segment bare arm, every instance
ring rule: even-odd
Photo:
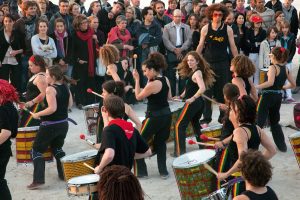
[[[69,89],[69,97],[68,108],[70,109],[72,107],[73,103],[73,98],[71,93]]]
[[[259,99],[258,98],[257,91],[251,78],[248,79],[251,87],[250,94],[250,95],[255,102]]]
[[[11,135],[11,131],[10,131],[6,129],[1,129],[0,136],[0,146],[2,144],[7,140],[8,140]]]
[[[117,68],[115,64],[111,64],[107,66],[108,72],[112,77],[114,81],[120,81],[121,80],[118,74],[117,73]]]
[[[166,77],[165,76],[167,84],[169,88],[168,95],[168,99],[171,100],[172,99],[171,86],[168,78]]]
[[[142,127],[142,123],[141,122],[132,108],[127,104],[125,104],[125,111],[131,121],[136,125],[136,129],[140,132]]]
[[[275,80],[276,72],[276,68],[275,66],[271,66],[270,65],[269,70],[267,74],[268,76],[268,80],[265,82],[261,84],[256,86],[257,89],[262,89],[267,88],[273,86]]]
[[[114,149],[110,148],[106,148],[102,158],[100,164],[95,168],[94,173],[99,174],[100,174],[100,173],[104,168],[105,167],[111,162],[112,162],[113,159],[115,155],[115,153]]]
[[[270,159],[276,154],[276,149],[274,144],[271,139],[267,136],[264,130],[257,126],[258,130],[260,134],[261,143],[262,145],[265,149],[263,152],[264,157],[269,160]]]
[[[146,151],[146,152],[142,154],[138,153],[135,153],[134,159],[139,159],[148,157],[152,155],[152,152],[150,148]]]
[[[47,87],[46,92],[46,98],[48,105],[49,106],[45,109],[37,113],[35,113],[36,118],[40,118],[41,116],[45,116],[53,114],[56,111],[57,107],[56,96],[56,92],[55,88],[51,87],[53,86],[48,86],[50,87]]]
[[[238,55],[238,51],[234,41],[234,36],[232,28],[229,26],[227,26],[227,31],[230,48],[233,56],[234,57]]]
[[[232,83],[238,87],[240,94],[240,96],[247,95],[246,88],[245,90],[245,85],[241,78],[233,78],[232,81]]]
[[[294,79],[288,69],[286,67],[287,78],[289,82],[289,83],[283,86],[284,91],[286,89],[291,89],[296,87],[296,83]]]
[[[202,53],[204,46],[205,39],[208,31],[208,25],[205,25],[201,30],[201,34],[199,42],[197,49],[196,48],[197,53],[202,54]]]

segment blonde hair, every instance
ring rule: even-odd
[[[116,46],[109,44],[107,44],[100,48],[99,55],[102,60],[102,61],[105,66],[107,66],[116,62],[120,59],[119,52],[119,51]]]

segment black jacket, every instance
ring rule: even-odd
[[[296,38],[294,34],[293,33],[289,33],[287,42],[286,43],[282,35],[279,36],[279,39],[281,43],[281,46],[284,47],[289,50],[289,55],[287,63],[288,61],[288,63],[292,62],[292,60],[295,54],[296,50]]]
[[[146,43],[148,43],[148,47],[157,46],[161,43],[162,39],[162,31],[160,25],[158,25],[154,20],[151,25],[147,28],[144,23],[140,24],[142,25],[140,26],[137,34],[138,38],[139,38],[141,34],[145,33],[149,33],[149,41]]]
[[[261,42],[265,39],[266,39],[266,31],[261,28],[260,29],[259,33],[255,36],[254,33],[254,29],[252,28],[248,29],[246,29],[245,42],[245,55],[249,55],[249,53],[259,53],[260,45]]]
[[[3,28],[0,32],[0,61],[2,62],[9,47],[10,46],[11,46],[13,50],[17,50],[24,49],[24,39],[18,31],[14,30],[13,31],[11,37],[10,44],[6,41],[4,33],[4,29]],[[22,62],[21,61],[21,55],[23,54],[17,54],[16,57],[18,63]]]
[[[265,8],[266,7],[273,10],[276,14],[277,11],[282,11],[282,2],[281,4],[280,0],[277,0],[277,1],[273,6],[271,0],[269,1],[265,4]]]

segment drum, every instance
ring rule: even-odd
[[[294,152],[299,168],[300,168],[300,132],[297,132],[293,134],[288,137]]]
[[[16,137],[16,156],[17,162],[18,164],[23,163],[31,163],[32,161],[31,154],[31,150],[38,131],[39,130],[39,126],[35,126],[31,127],[26,127],[18,128],[18,133]],[[47,150],[43,155],[44,159],[44,160],[50,162],[54,161],[53,160],[53,155],[51,150],[49,146]]]
[[[200,200],[225,200],[226,198],[226,189],[224,188],[220,188],[222,189],[218,190],[203,198]]]
[[[172,165],[176,180],[182,200],[199,199],[213,192],[216,185],[216,179],[215,175],[208,171],[204,166],[205,162],[213,166],[214,159],[216,154],[214,150],[205,149],[203,150],[199,150],[190,152],[182,155],[174,160]]]
[[[96,150],[88,150],[90,151],[85,151],[66,156],[64,156],[61,160],[62,165],[64,173],[65,181],[67,181],[72,178],[75,177],[90,174],[94,173],[93,170],[92,170],[85,166],[84,165],[83,163],[86,163],[92,166],[94,166],[95,159],[98,151]]]
[[[222,126],[223,126],[222,124],[218,124],[218,125],[211,126],[203,129],[201,129],[201,133],[207,136],[208,137],[219,138],[221,136]],[[209,143],[213,144],[217,141],[210,141],[206,142]]]
[[[67,182],[67,192],[69,196],[77,196],[90,195],[93,193],[97,191],[97,184],[99,180],[99,175],[95,174],[90,174],[86,175],[72,178]]]
[[[85,118],[88,132],[89,135],[96,135],[97,126],[97,122],[99,109],[99,104],[93,104],[85,106],[83,108],[85,114]]]
[[[261,70],[260,68],[259,79],[259,84],[261,84],[267,81],[267,73],[269,69],[267,68],[262,68]]]

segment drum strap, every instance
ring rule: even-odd
[[[70,118],[65,118],[67,119],[56,121],[45,121],[41,122],[41,124],[39,125],[43,126],[47,126],[61,123],[66,122],[68,121],[74,123],[72,124],[77,125],[76,121],[74,121],[74,120]]]

